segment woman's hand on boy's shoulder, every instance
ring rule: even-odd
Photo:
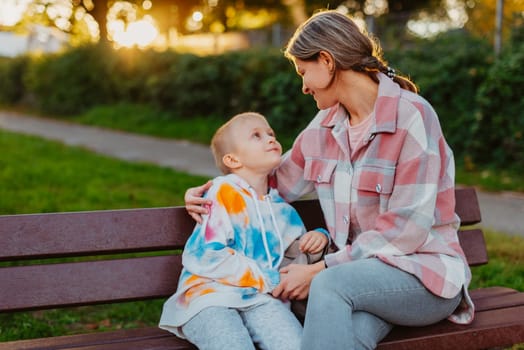
[[[184,196],[185,206],[186,210],[191,217],[198,223],[202,224],[202,215],[209,213],[208,207],[213,203],[208,199],[202,197],[209,189],[212,185],[212,180],[210,180],[204,184],[200,186],[194,187],[187,189]]]

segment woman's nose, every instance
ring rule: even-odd
[[[310,92],[309,88],[303,83],[302,86],[302,90],[303,94],[309,94]]]

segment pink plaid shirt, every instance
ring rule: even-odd
[[[375,257],[414,275],[433,293],[444,298],[451,298],[463,291],[463,303],[449,319],[455,323],[469,323],[473,320],[474,307],[467,292],[471,273],[458,239],[459,217],[455,214],[454,179],[454,161],[452,152],[444,139],[437,115],[428,102],[418,95],[402,89],[388,77],[379,73],[379,91],[372,117],[374,121],[367,134],[355,149],[351,150],[349,144],[347,113],[341,105],[320,111],[298,138],[290,151],[286,153],[276,173],[279,192],[290,202],[316,190],[327,226],[338,251],[326,256],[326,264],[330,266],[354,260]]]

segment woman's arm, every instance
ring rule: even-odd
[[[208,208],[212,203],[212,201],[202,196],[211,188],[212,184],[212,180],[209,180],[208,182],[200,186],[194,187],[187,189],[184,196],[185,206],[188,213],[197,223],[202,224],[202,215],[209,214]]]

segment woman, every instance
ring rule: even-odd
[[[452,153],[443,136],[437,115],[429,103],[417,94],[415,85],[407,79],[396,75],[383,61],[379,46],[346,16],[334,11],[324,11],[316,14],[299,27],[290,41],[285,53],[293,62],[303,81],[302,91],[313,96],[320,111],[296,140],[291,150],[284,155],[281,164],[274,174],[278,189],[286,200],[293,201],[310,192],[316,190],[335,249],[320,262],[312,265],[290,265],[281,269],[281,282],[273,292],[274,296],[286,299],[308,299],[302,344],[302,349],[323,349],[328,343],[330,349],[373,349],[394,325],[421,326],[431,324],[446,318],[458,323],[472,322],[474,308],[467,292],[471,274],[457,236],[459,219],[454,212],[454,162]],[[206,185],[186,191],[186,207],[194,218],[206,210],[199,205],[206,202],[198,197],[207,189]]]

